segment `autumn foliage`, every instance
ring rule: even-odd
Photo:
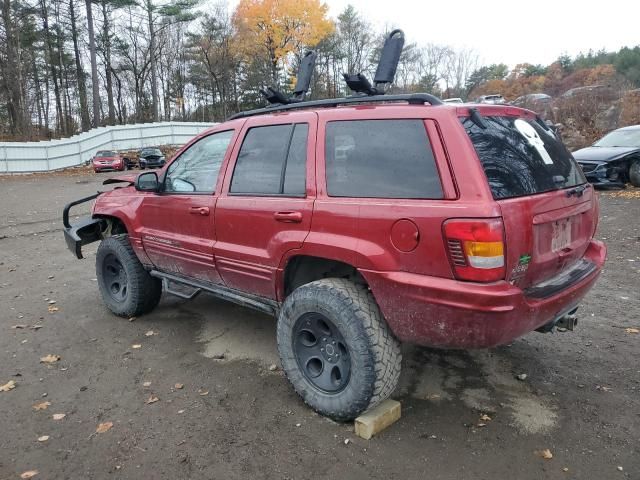
[[[277,74],[282,61],[290,54],[304,47],[313,47],[334,30],[334,23],[327,17],[328,9],[327,5],[317,0],[241,0],[233,16],[233,22],[237,30],[236,45],[241,54],[246,57],[252,57],[258,54],[266,55],[270,64],[273,82],[277,83]]]

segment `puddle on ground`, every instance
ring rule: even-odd
[[[518,381],[514,376],[513,366],[506,352],[500,350],[460,351],[446,351],[409,346],[403,346],[403,369],[399,385],[393,397],[399,398],[408,396],[425,401],[439,402],[460,401],[470,409],[485,413],[508,412],[511,424],[520,432],[526,434],[546,433],[556,425],[557,415],[551,406],[541,397],[534,394],[527,383]],[[202,353],[205,357],[214,358],[224,355],[223,361],[246,360],[266,366],[279,363],[276,340],[276,321],[271,317],[221,301],[212,300],[204,302],[192,303],[190,307],[202,320],[201,329],[196,340],[202,344]]]

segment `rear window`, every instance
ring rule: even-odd
[[[508,116],[483,116],[484,128],[472,121],[469,116],[460,119],[474,146],[486,174],[494,199],[503,199],[531,195],[575,186],[587,182],[581,169],[559,138],[552,130],[544,128],[534,120]]]
[[[439,199],[443,197],[442,188],[423,120],[356,120],[328,122],[326,129],[326,175],[328,196],[343,197]]]

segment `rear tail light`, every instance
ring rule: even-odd
[[[456,279],[481,282],[488,282],[497,281],[505,278],[505,260],[504,229],[502,219],[498,218],[488,219],[449,219],[444,224],[444,235]]]

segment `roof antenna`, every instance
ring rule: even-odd
[[[287,97],[281,92],[269,86],[260,90],[269,103],[285,105],[293,103],[297,103],[303,101],[309,89],[317,55],[314,51],[308,51],[301,60],[299,71],[298,71],[296,84],[294,88],[293,96]]]
[[[368,79],[362,73],[352,74],[343,73],[344,79],[350,89],[357,93],[368,95],[385,95],[387,86],[393,82],[404,44],[404,32],[399,29],[395,29],[389,35],[385,41],[375,75],[374,80],[375,86],[372,86]]]

